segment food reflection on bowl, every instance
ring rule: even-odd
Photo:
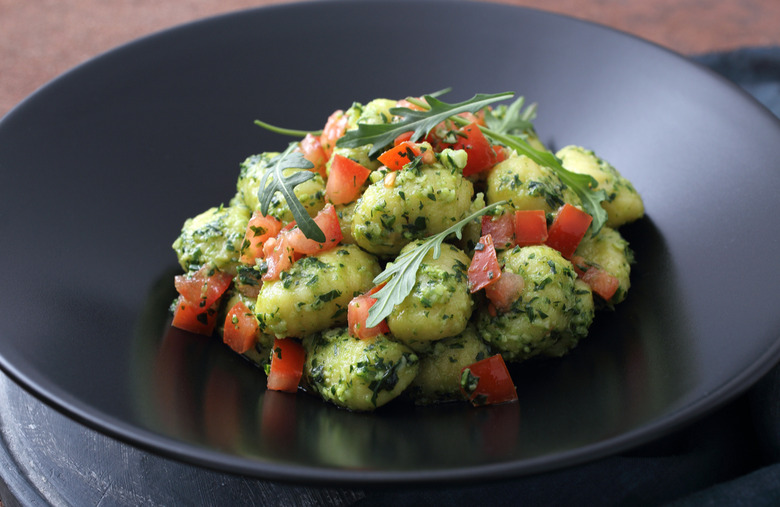
[[[393,471],[412,461],[422,468],[444,462],[454,469],[480,466],[521,456],[531,462],[544,456],[551,448],[568,449],[591,444],[592,428],[599,426],[602,440],[612,439],[639,422],[650,420],[659,408],[674,402],[684,386],[674,384],[672,371],[686,365],[686,351],[681,349],[669,356],[663,337],[684,333],[685,320],[662,318],[678,302],[672,270],[661,279],[640,266],[668,266],[668,250],[649,217],[627,228],[627,237],[637,245],[638,262],[632,296],[616,312],[596,321],[591,334],[570,355],[560,359],[541,359],[515,365],[511,368],[520,401],[476,409],[461,401],[422,407],[400,401],[371,413],[350,412],[324,403],[304,391],[294,394],[266,390],[264,371],[236,354],[216,338],[192,334],[169,326],[170,315],[164,311],[149,312],[137,328],[149,331],[137,337],[144,345],[135,361],[154,365],[153,381],[141,386],[135,397],[148,425],[155,431],[186,442],[200,443],[245,458],[304,462],[315,467]],[[149,298],[148,308],[172,300],[176,294],[165,271]],[[658,303],[651,307],[642,303],[649,299]],[[142,406],[151,398],[155,406]]]

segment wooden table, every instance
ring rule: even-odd
[[[0,116],[52,78],[100,53],[149,33],[208,16],[257,6],[286,3],[291,0],[178,0],[174,2],[157,2],[150,0],[127,2],[107,2],[99,0],[38,0],[32,1],[0,0]],[[607,25],[639,36],[684,54],[692,54],[750,46],[780,45],[780,1],[768,0],[497,0],[503,3],[539,8]]]

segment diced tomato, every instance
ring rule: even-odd
[[[212,335],[215,327],[217,312],[215,306],[205,307],[201,307],[196,303],[194,304],[187,301],[182,295],[177,300],[172,322],[172,326],[187,331],[197,334],[208,336]]]
[[[333,149],[338,139],[344,135],[348,124],[348,118],[342,110],[336,110],[328,118],[319,139],[327,159],[329,159],[332,154]]]
[[[369,311],[376,301],[369,293],[353,297],[348,306],[348,328],[351,335],[361,339],[366,339],[381,334],[386,334],[390,332],[387,322],[384,320],[374,327],[367,328],[366,323]]]
[[[276,338],[272,350],[270,367],[267,380],[267,388],[271,390],[290,392],[296,392],[301,379],[305,360],[305,351],[303,347],[299,342],[292,338],[286,338],[282,339]]]
[[[300,143],[298,149],[308,161],[315,165],[310,171],[316,172],[325,179],[326,175],[326,163],[329,157],[326,154],[321,142],[321,138],[308,133]]]
[[[296,220],[292,220],[286,224],[281,228],[281,232],[287,232],[293,229],[297,226]]]
[[[387,150],[378,156],[378,160],[386,167],[391,170],[399,170],[401,169],[415,158],[421,155],[421,150],[418,144],[409,141],[404,141]]]
[[[494,217],[483,215],[481,219],[481,234],[491,236],[497,249],[505,249],[515,245],[515,218],[513,213],[506,213],[500,216]]]
[[[550,227],[548,233],[548,237],[545,244],[559,251],[564,258],[570,259],[582,239],[586,233],[592,221],[592,217],[587,213],[568,203],[566,203],[559,209],[558,213]]]
[[[496,164],[505,160],[508,158],[507,151],[503,146],[498,145],[494,145],[493,147],[494,151],[496,154]]]
[[[452,121],[448,119],[441,122],[428,132],[428,133],[424,138],[424,140],[432,145],[437,152],[444,148],[452,148],[454,144],[445,142],[445,140],[451,138],[454,132],[458,132],[458,128]]]
[[[401,134],[394,139],[394,146],[396,146],[404,142],[406,142],[410,141],[412,137],[414,132],[412,131],[408,131],[408,132]]]
[[[368,178],[370,174],[370,170],[353,160],[335,153],[331,162],[330,170],[326,185],[326,195],[329,201],[334,204],[346,204],[355,201],[359,197],[362,186]]]
[[[279,236],[285,236],[287,245],[293,250],[295,254],[308,255],[316,254],[336,247],[343,238],[343,234],[341,228],[337,212],[335,208],[332,204],[328,204],[322,209],[313,220],[325,235],[326,239],[323,243],[307,238],[301,230],[296,228],[284,233]]]
[[[478,125],[485,126],[485,114],[484,110],[481,110],[476,113],[468,112],[459,113],[458,116],[465,119],[470,122]]]
[[[468,366],[461,371],[461,389],[467,399],[475,406],[480,406],[510,402],[518,399],[516,389],[502,356],[499,353]]]
[[[251,217],[248,223],[242,247],[242,253],[239,261],[250,266],[255,264],[255,258],[263,258],[263,245],[266,240],[277,235],[282,228],[282,222],[271,216],[264,215],[256,210]]]
[[[239,300],[229,311],[225,320],[223,334],[223,342],[236,352],[242,354],[251,349],[254,345],[257,339],[258,325],[257,319],[254,315],[244,303]]]
[[[220,271],[208,265],[204,265],[195,273],[191,275],[179,275],[175,276],[174,281],[177,292],[188,302],[195,307],[203,309],[211,307],[224,293],[230,285],[232,280],[232,275]]]
[[[514,225],[515,231],[515,240],[517,245],[524,246],[544,244],[548,237],[548,234],[545,211],[541,210],[517,210],[515,213],[515,221]]]
[[[587,283],[595,293],[602,297],[605,301],[609,301],[615,294],[619,287],[619,282],[618,278],[601,268],[594,266],[590,266],[581,277],[583,281]]]
[[[264,281],[277,280],[282,272],[288,270],[292,265],[294,261],[294,252],[289,243],[288,234],[281,233],[277,237],[269,238],[264,244],[263,249],[267,267],[267,271],[263,274],[262,278]]]
[[[468,269],[468,281],[470,293],[474,293],[498,280],[501,275],[501,271],[491,235],[483,235],[475,247],[475,251]]]
[[[387,168],[394,171],[399,170],[412,161],[416,157],[422,157],[423,164],[431,164],[435,162],[435,154],[431,150],[410,141],[403,141],[379,155],[378,160]]]
[[[459,129],[459,138],[457,142],[452,145],[452,149],[461,149],[465,150],[468,156],[467,163],[463,170],[463,176],[470,176],[491,168],[496,164],[497,156],[495,151],[490,143],[481,131],[477,123],[474,122]]]
[[[505,312],[509,310],[514,302],[519,299],[522,294],[524,286],[524,277],[510,271],[503,271],[500,277],[494,283],[490,284],[485,287],[485,293],[487,297],[496,309],[501,312]]]

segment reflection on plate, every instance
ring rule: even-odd
[[[226,15],[166,31],[105,54],[59,78],[23,102],[0,122],[2,263],[8,268],[1,300],[0,365],[16,381],[72,417],[120,439],[177,458],[223,470],[270,478],[332,483],[455,480],[491,478],[549,470],[628,449],[698,418],[744,391],[780,358],[780,305],[774,295],[779,280],[771,237],[780,237],[780,221],[753,226],[755,217],[771,217],[780,177],[772,162],[780,158],[780,126],[774,117],[734,87],[674,54],[623,34],[564,17],[509,6],[478,3],[415,2],[413,6],[379,1],[292,4]],[[231,197],[239,162],[250,154],[279,148],[287,140],[253,126],[255,117],[280,125],[316,129],[320,118],[354,100],[417,95],[452,86],[451,100],[510,89],[539,104],[538,129],[543,142],[554,147],[577,142],[598,152],[632,181],[643,196],[648,217],[622,230],[637,254],[631,293],[614,314],[599,314],[589,337],[564,359],[524,363],[514,368],[520,403],[474,409],[463,403],[425,408],[394,404],[371,414],[350,414],[304,394],[265,393],[263,374],[217,342],[169,328],[167,307],[173,297],[170,244],[185,218]],[[414,37],[378,38],[379,33],[395,33],[396,11],[413,8],[420,14],[404,22]],[[472,43],[444,46],[457,26],[469,26]],[[349,37],[337,36],[319,21],[328,17],[351,27]],[[409,55],[417,55],[426,64],[409,67]],[[492,19],[489,25],[472,26],[473,19]]]

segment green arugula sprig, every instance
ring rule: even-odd
[[[323,130],[309,131],[296,129],[292,129],[276,126],[257,119],[254,121],[255,125],[259,126],[267,130],[278,134],[302,138],[309,134],[317,136],[321,134]]]
[[[395,306],[401,303],[411,292],[416,282],[416,276],[421,264],[428,252],[433,251],[433,259],[437,259],[440,255],[442,242],[453,233],[459,240],[462,236],[462,229],[471,221],[506,203],[506,201],[500,201],[485,207],[473,213],[441,232],[429,237],[416,247],[401,254],[393,261],[387,264],[385,270],[375,277],[373,281],[376,285],[387,282],[382,288],[371,296],[377,302],[370,307],[366,323],[367,328],[376,326],[391,313]]]
[[[294,187],[314,177],[315,173],[307,169],[311,169],[315,166],[299,152],[294,151],[298,144],[297,141],[289,144],[288,149],[270,160],[270,168],[262,177],[258,192],[261,213],[267,214],[272,198],[276,192],[281,192],[296,222],[297,227],[302,231],[307,238],[320,242],[324,242],[326,238],[324,233],[309,215],[305,208],[294,193]],[[303,169],[286,176],[283,172],[287,169]]]
[[[607,198],[605,190],[597,190],[598,183],[592,176],[567,170],[556,156],[550,152],[537,150],[522,137],[508,133],[522,127],[527,119],[526,114],[521,112],[522,104],[519,99],[508,108],[503,121],[492,123],[498,130],[481,126],[480,129],[485,136],[529,158],[539,165],[551,168],[566,186],[572,189],[580,199],[584,208],[593,218],[591,229],[595,236],[607,221],[607,213],[600,204]],[[448,118],[458,125],[463,126],[470,124],[469,120],[456,115]],[[423,101],[415,99],[408,99],[419,107],[426,108],[427,104]]]
[[[427,135],[436,125],[452,117],[464,112],[475,112],[492,103],[506,99],[514,95],[513,91],[496,94],[477,94],[469,100],[454,104],[449,104],[441,101],[431,94],[424,96],[424,110],[420,111],[404,107],[393,107],[388,111],[393,115],[403,117],[400,121],[387,124],[367,124],[359,123],[356,129],[347,131],[337,142],[335,146],[351,148],[372,144],[368,156],[373,157],[382,152],[385,147],[393,142],[400,135],[413,130],[412,141],[417,141]]]
[[[525,98],[521,96],[506,108],[499,106],[503,113],[498,115],[489,109],[485,110],[484,116],[486,125],[493,132],[508,134],[519,134],[534,130],[533,121],[536,116],[536,104],[532,104],[523,109]]]

